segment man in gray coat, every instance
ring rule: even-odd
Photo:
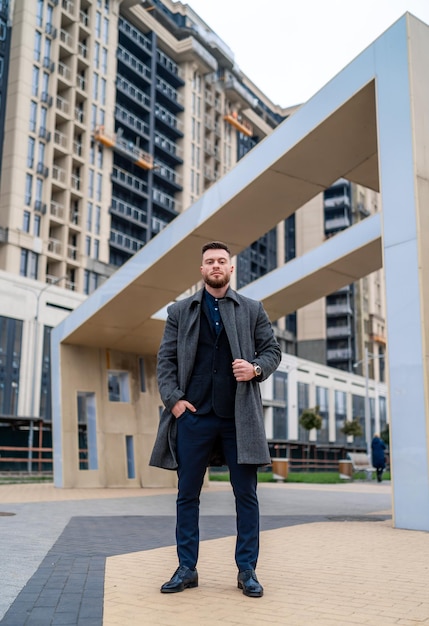
[[[199,499],[206,469],[216,455],[218,463],[227,462],[236,503],[237,519],[237,534],[235,558],[238,569],[238,587],[248,597],[262,597],[263,591],[255,572],[259,549],[259,511],[257,495],[257,467],[271,462],[265,434],[262,402],[258,383],[270,376],[280,364],[281,352],[270,323],[261,303],[244,297],[232,290],[229,284],[233,268],[228,246],[221,242],[211,242],[203,245],[201,272],[205,286],[194,295],[171,305],[158,355],[157,375],[160,394],[165,407],[161,417],[158,433],[150,461],[150,465],[178,471],[178,483],[176,537],[179,566],[170,580],[160,587],[162,593],[172,593],[198,586],[197,564],[199,544]],[[219,461],[219,450],[223,460]]]

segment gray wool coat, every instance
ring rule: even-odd
[[[262,373],[258,379],[254,378],[250,381],[237,383],[235,403],[235,417],[237,440],[238,464],[266,465],[271,462],[264,426],[262,401],[258,381],[266,380],[277,368],[281,359],[281,350],[274,336],[273,330],[267,315],[261,303],[243,296],[229,288],[224,298],[219,300],[219,308],[222,320],[229,342],[233,359],[241,358],[261,365]],[[171,410],[178,400],[185,398],[185,393],[191,376],[199,338],[201,307],[204,288],[194,295],[173,304],[168,308],[168,316],[158,356],[157,376],[160,395],[165,407],[162,413],[156,439],[149,463],[152,466],[173,470],[177,468],[175,440],[177,425]]]

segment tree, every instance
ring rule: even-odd
[[[320,430],[322,426],[322,418],[319,414],[319,407],[317,405],[313,408],[304,409],[299,418],[299,422],[301,426],[309,432],[309,431],[313,429]],[[307,445],[307,460],[310,456],[310,445]]]
[[[355,437],[357,437],[363,435],[363,431],[360,422],[358,418],[356,418],[350,421],[345,421],[343,427],[341,428],[341,432],[342,432],[346,435],[351,435]]]
[[[316,430],[320,430],[322,426],[322,418],[319,414],[319,406],[315,406],[317,407],[304,409],[299,418],[299,422],[302,427],[308,431],[312,430],[314,427]]]
[[[380,435],[381,438],[387,446],[390,444],[390,429],[388,424],[387,423],[381,432]]]

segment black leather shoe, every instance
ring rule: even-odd
[[[170,580],[162,585],[161,589],[161,593],[173,593],[180,592],[187,588],[193,588],[198,587],[198,574],[196,569],[192,570],[185,566],[179,566]]]
[[[246,570],[238,573],[238,588],[243,590],[243,594],[250,597],[263,597],[263,588],[260,584],[257,578],[255,571],[253,570]]]

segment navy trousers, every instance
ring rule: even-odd
[[[198,416],[187,410],[178,420],[177,429],[178,486],[176,536],[179,564],[193,569],[197,565],[199,546],[199,514],[200,494],[211,451],[216,440],[221,439],[225,457],[230,473],[230,478],[235,498],[237,521],[237,533],[235,559],[239,571],[256,568],[259,550],[259,508],[257,496],[257,465],[238,465],[235,424],[233,419],[223,419],[213,414]]]

